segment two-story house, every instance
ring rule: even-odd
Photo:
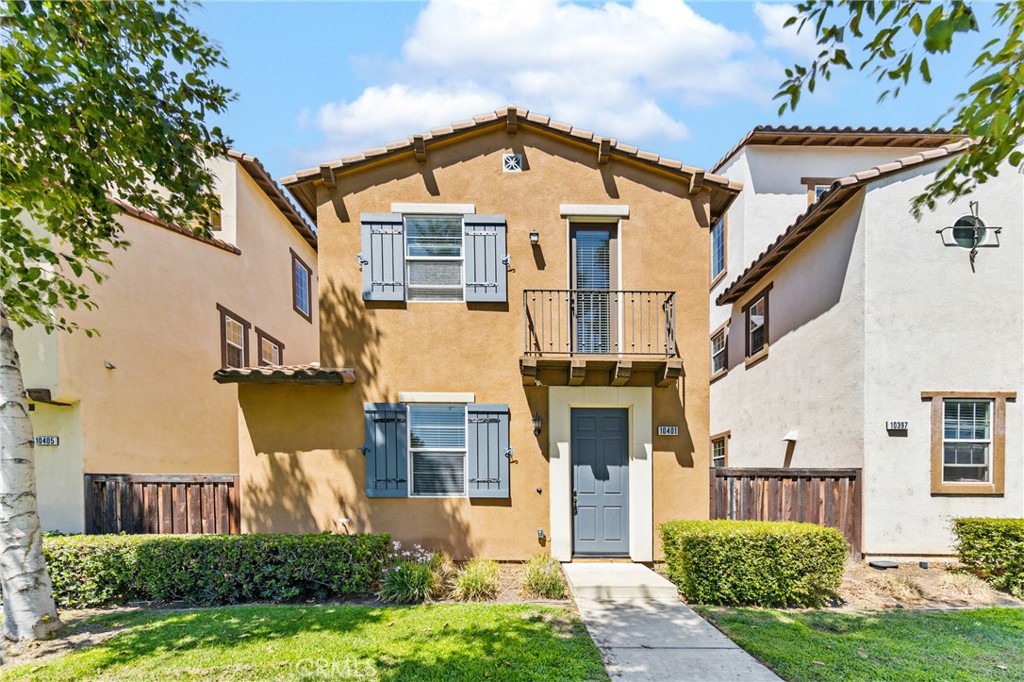
[[[458,558],[477,555],[516,560],[546,550],[558,558],[619,556],[647,562],[658,556],[655,527],[669,518],[706,518],[708,511],[708,371],[706,349],[709,230],[738,194],[739,184],[513,106],[301,172],[282,181],[317,222],[320,241],[321,367],[218,372],[218,381],[239,381],[242,529],[386,531],[403,541],[448,551]]]
[[[944,556],[951,552],[950,518],[958,516],[1021,516],[1024,512],[1024,421],[1016,398],[1024,388],[1024,258],[1020,236],[1024,220],[1024,181],[1009,165],[968,197],[925,211],[920,221],[910,215],[911,200],[969,143],[944,133],[914,130],[757,128],[718,165],[721,173],[746,187],[713,235],[713,276],[711,320],[711,430],[713,463],[734,468],[810,470],[857,470],[861,515],[853,524],[866,556]],[[811,515],[825,513],[838,501],[838,487],[815,487]],[[781,499],[777,494],[763,503],[795,509],[809,500]]]
[[[309,362],[318,357],[317,260],[315,232],[255,157],[232,151],[227,157],[209,160],[221,202],[220,215],[210,216],[211,239],[195,235],[190,227],[172,225],[122,203],[119,219],[130,247],[112,252],[108,279],[90,290],[97,308],[69,314],[84,329],[98,330],[92,339],[82,332],[46,334],[41,328],[16,329],[15,338],[27,387],[36,442],[38,496],[43,529],[70,532],[237,532],[237,390],[210,382],[210,374],[219,367]]]

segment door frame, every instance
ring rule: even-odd
[[[579,404],[571,403],[568,407],[569,433],[569,459],[568,494],[571,499],[575,481],[575,458],[572,448],[572,415],[575,410],[586,409],[622,410],[626,412],[627,425],[626,444],[627,488],[627,499],[625,525],[627,536],[627,545],[625,553],[576,555],[575,520],[571,505],[569,511],[569,548],[571,556],[590,559],[605,556],[609,558],[629,558],[631,554],[633,532],[631,523],[633,500],[631,485],[632,469],[634,457],[632,452],[633,440],[633,404]]]

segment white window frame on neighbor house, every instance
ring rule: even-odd
[[[710,454],[710,463],[712,468],[724,468],[728,467],[728,443],[731,436],[730,430],[712,436],[710,440],[711,445]],[[715,455],[716,445],[721,444],[721,455]],[[721,464],[716,464],[716,459],[721,457]]]
[[[406,270],[407,301],[414,302],[447,303],[463,303],[465,299],[465,235],[464,216],[452,214],[402,214],[405,237],[405,243],[404,266]],[[458,223],[459,235],[458,242],[459,256],[429,256],[411,255],[410,250],[412,243],[410,221],[423,220],[450,220]],[[411,264],[418,262],[451,263],[458,263],[459,283],[446,285],[419,285],[414,283]],[[457,292],[457,298],[439,300],[431,298],[418,298],[415,293],[417,288],[434,290],[441,289]]]
[[[770,292],[774,283],[769,283],[742,308],[744,317],[745,353],[745,364],[748,368],[767,357],[769,350],[770,316]],[[751,340],[754,330],[764,328],[763,345],[757,350],[752,350]],[[753,321],[751,311],[762,301],[763,307],[762,323],[756,329],[752,327]]]
[[[411,403],[406,406],[408,427],[407,432],[408,474],[408,496],[420,498],[464,498],[469,496],[468,475],[468,448],[469,444],[468,409],[466,403],[447,403],[426,402],[422,403]],[[414,411],[439,407],[446,408],[461,408],[463,412],[462,434],[463,439],[461,448],[434,447],[413,447]],[[415,465],[416,455],[423,453],[454,454],[462,454],[462,491],[458,493],[424,494],[415,492]]]
[[[289,249],[291,254],[292,270],[293,310],[308,321],[312,323],[312,269],[293,249]]]
[[[710,335],[711,378],[712,382],[728,373],[729,333],[729,327],[731,320],[727,320],[714,331]],[[720,335],[722,347],[717,351],[715,349],[715,341]],[[716,357],[721,355],[721,367],[716,370]]]
[[[236,367],[246,367],[248,363],[248,353],[249,349],[248,334],[251,325],[245,319],[218,303],[216,306],[220,314],[221,368]],[[230,341],[228,337],[228,330],[229,322],[238,325],[241,345]],[[238,350],[241,362],[237,365],[228,363],[229,347]]]
[[[990,483],[992,476],[993,420],[994,399],[948,399],[943,399],[943,450],[942,483]],[[950,454],[960,454],[948,452],[950,446],[958,445],[979,446],[983,455],[981,463],[966,463],[950,462]],[[975,431],[980,429],[985,437],[978,438],[976,431],[973,438],[959,438],[964,427],[964,409],[968,405],[973,413],[973,417],[968,428]],[[984,470],[984,479],[965,479],[951,478],[947,475],[958,469],[977,469]],[[957,410],[956,420],[950,421],[949,412],[954,405]],[[950,430],[958,432],[956,437],[950,437]]]
[[[1005,460],[1007,403],[1016,400],[1016,392],[1004,391],[981,392],[949,391],[926,391],[921,394],[922,400],[931,400],[931,495],[1003,495],[1005,491]],[[946,464],[945,455],[946,445],[952,443],[974,443],[986,446],[987,481],[947,481],[945,475]],[[946,437],[946,406],[952,404],[988,403],[988,429],[986,438],[972,438]]]
[[[727,216],[723,216],[712,226],[710,238],[711,251],[710,255],[711,263],[711,279],[710,288],[713,289],[724,277],[727,271],[728,249],[727,241],[728,235]],[[716,248],[716,233],[719,234],[721,249],[721,269],[716,272],[717,259]]]

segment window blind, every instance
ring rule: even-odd
[[[576,309],[576,332],[578,351],[588,353],[610,353],[611,313],[611,300],[607,291],[610,287],[610,250],[611,236],[609,231],[599,230],[579,230],[575,235]]]

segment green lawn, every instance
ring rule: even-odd
[[[87,620],[91,626],[128,627],[123,632],[97,645],[55,658],[4,670],[2,680],[179,680],[183,682],[194,680],[382,680],[421,681],[482,680],[608,680],[597,651],[580,621],[565,607],[469,604],[384,607],[345,605],[307,606],[249,606],[183,611],[137,611],[106,614]]]
[[[1000,608],[947,612],[895,611],[864,613],[845,613],[825,611],[785,611],[742,608],[699,608],[700,612],[746,650],[790,681],[888,680],[945,682],[951,680],[1024,680],[1024,609]]]

